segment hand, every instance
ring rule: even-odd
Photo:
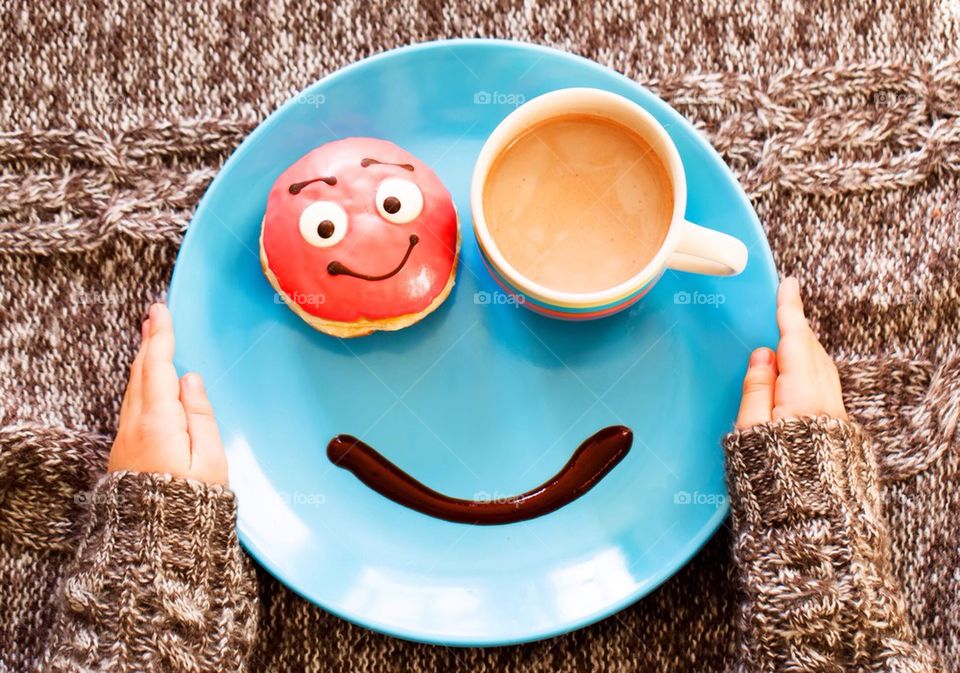
[[[213,410],[207,398],[202,379],[198,374],[189,373],[179,380],[173,364],[174,338],[172,319],[166,305],[155,304],[150,307],[149,316],[143,324],[141,345],[131,368],[130,377],[121,407],[118,432],[110,453],[108,469],[171,474],[176,477],[197,479],[211,484],[227,485],[227,464]]]
[[[780,332],[780,342],[776,352],[766,348],[757,349],[751,355],[743,386],[743,394],[736,426],[740,429],[782,418],[824,415],[847,420],[837,368],[812,331],[805,317],[797,279],[787,278],[781,282],[778,294],[777,320]]]

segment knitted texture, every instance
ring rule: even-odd
[[[883,517],[877,463],[861,428],[833,418],[780,420],[733,433],[726,440],[734,534],[734,553],[743,589],[738,671],[923,671],[940,670],[935,656],[925,645],[916,643],[916,634],[909,622],[898,582],[890,571],[889,538]]]
[[[235,496],[221,487],[163,476],[138,473],[113,473],[103,478],[90,493],[77,493],[77,501],[89,503],[92,514],[88,526],[82,531],[77,552],[55,599],[59,611],[48,641],[43,671],[165,671],[189,673],[203,671],[244,671],[256,632],[255,587],[253,571],[238,544],[235,531]]]
[[[721,0],[678,2],[481,0],[460,4],[425,1],[307,3],[279,0],[239,8],[223,0],[41,4],[9,0],[0,9],[5,38],[0,45],[0,527],[0,587],[16,587],[0,598],[0,671],[26,671],[40,660],[54,620],[57,586],[76,550],[81,508],[67,492],[89,492],[101,473],[145,306],[164,293],[183,231],[206,185],[232,150],[263,117],[312,81],[362,57],[393,47],[443,37],[503,37],[552,45],[613,67],[666,99],[706,135],[744,184],[767,232],[779,271],[800,277],[811,322],[841,365],[849,410],[873,438],[894,574],[905,590],[907,614],[922,639],[944,654],[949,671],[960,668],[960,545],[955,513],[960,511],[960,450],[957,437],[960,315],[960,167],[955,133],[960,111],[960,13],[952,0],[734,3]],[[493,650],[453,649],[417,645],[381,636],[331,617],[258,570],[259,627],[250,668],[257,671],[634,671],[725,671],[736,662],[740,584],[729,554],[730,534],[724,527],[686,567],[643,601],[592,627],[545,642]]]

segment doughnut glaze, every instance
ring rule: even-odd
[[[442,294],[449,289],[455,268],[458,244],[458,218],[449,192],[428,166],[393,143],[375,138],[347,138],[325,144],[306,154],[284,171],[274,183],[269,196],[261,234],[261,258],[268,277],[288,303],[295,303],[302,313],[327,321],[369,324],[433,310]]]

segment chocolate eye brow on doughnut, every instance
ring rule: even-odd
[[[288,189],[290,194],[299,194],[305,186],[318,182],[323,182],[328,185],[333,186],[337,184],[337,178],[334,176],[325,176],[291,184]]]
[[[372,158],[363,158],[360,163],[361,167],[367,167],[378,164],[396,166],[408,171],[413,172],[415,167],[412,164],[396,163],[380,161]]]

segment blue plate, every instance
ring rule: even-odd
[[[491,40],[457,40],[398,49],[354,64],[312,85],[264,121],[238,148],[205,194],[182,245],[169,292],[177,333],[177,367],[205,375],[228,453],[231,483],[239,498],[239,536],[246,549],[277,578],[317,605],[354,622],[398,637],[450,645],[494,645],[534,640],[566,632],[606,617],[651,591],[684,564],[720,525],[727,512],[720,439],[734,419],[749,349],[775,343],[775,272],[767,242],[750,203],[721,159],[687,121],[649,91],[594,62],[543,47]],[[485,271],[471,230],[468,185],[474,159],[488,133],[519,103],[547,91],[576,85],[608,89],[639,102],[665,125],[679,148],[689,181],[688,219],[739,236],[750,248],[750,262],[740,277],[720,279],[669,272],[639,306],[611,318],[581,324],[545,319],[507,302]],[[303,153],[332,139],[354,135],[385,137],[429,163],[449,187],[462,218],[463,244],[456,288],[443,306],[411,329],[340,341],[312,330],[278,301],[260,269],[257,238],[269,188],[277,176]],[[603,426],[620,423],[635,430],[632,452],[592,492],[553,514],[514,525],[475,527],[433,519],[386,500],[325,458],[326,443],[337,432],[360,436],[422,482],[449,495],[472,498],[520,493],[557,472],[581,441]]]

